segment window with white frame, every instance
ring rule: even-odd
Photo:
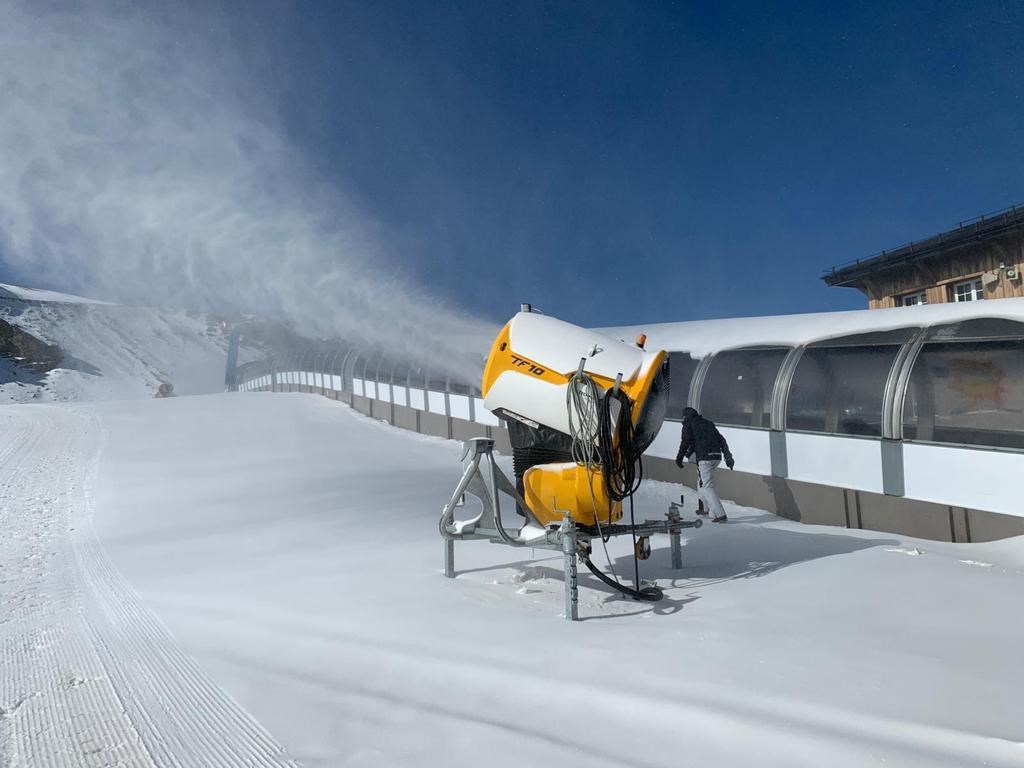
[[[900,299],[900,306],[912,306],[928,304],[926,291],[919,291],[914,293],[903,295]]]
[[[981,278],[975,278],[970,280],[957,283],[952,286],[951,293],[951,297],[954,302],[976,301],[984,299],[984,293],[983,284]]]

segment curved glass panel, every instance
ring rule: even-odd
[[[392,372],[391,382],[397,385],[405,386],[411,370],[410,364],[406,361],[400,361],[396,363]]]
[[[344,364],[344,369],[342,374],[346,379],[345,386],[352,386],[351,378],[359,378],[361,369],[364,365],[363,357],[361,352],[353,352],[347,359]]]
[[[668,356],[668,390],[667,409],[665,418],[672,420],[681,420],[681,410],[689,405],[689,392],[693,376],[701,360],[692,357],[686,352],[670,352]]]
[[[357,363],[355,374],[358,378],[364,379],[368,378],[367,374],[373,372],[375,364],[375,358],[368,354],[364,355],[361,355]]]
[[[881,436],[884,393],[889,374],[901,346],[896,344],[866,346],[810,347],[805,349],[796,368],[788,395],[785,428],[789,429],[838,434]]]
[[[419,389],[426,389],[426,379],[427,373],[425,368],[414,365],[411,369],[409,379],[409,387]]]
[[[903,410],[904,438],[919,441],[1024,449],[1024,338],[979,342],[928,343],[923,347],[914,365]]]
[[[373,378],[379,382],[390,383],[394,361],[386,356],[382,356],[377,362],[373,374]]]
[[[774,384],[781,365],[790,350],[783,348],[727,351],[716,354],[711,363],[700,393],[700,410],[704,416],[720,424],[761,428],[770,428],[770,411]]]
[[[337,348],[328,356],[326,369],[328,373],[335,374],[340,373],[341,364],[345,356],[346,349],[342,348]]]

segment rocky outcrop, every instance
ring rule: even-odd
[[[35,336],[0,318],[0,357],[9,359],[21,369],[35,373],[46,373],[60,366],[66,356],[59,346],[46,343]]]

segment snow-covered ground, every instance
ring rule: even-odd
[[[224,333],[202,316],[176,311],[114,305],[47,291],[0,285],[0,318],[48,343],[58,345],[67,355],[59,368],[41,375],[19,370],[11,361],[0,359],[0,404],[13,402],[88,401],[152,397],[162,381],[170,381],[178,394],[210,393],[223,391],[227,341]]]
[[[38,405],[0,407],[0,426],[5,438],[0,455],[0,601],[4,608],[0,628],[0,765],[14,768],[44,766],[287,766],[280,746],[186,655],[110,562],[93,528],[95,474],[106,431],[99,418],[85,410]]]
[[[668,569],[667,541],[659,541],[642,574],[667,586],[667,600],[654,606],[618,598],[586,575],[579,624],[562,621],[561,560],[475,541],[456,545],[457,580],[443,579],[436,517],[460,476],[458,444],[403,432],[312,395],[244,394],[87,405],[0,408],[0,514],[4,531],[0,578],[2,666],[0,681],[2,765],[272,766],[290,758],[308,766],[619,766],[1024,765],[1024,720],[1020,713],[1024,540],[958,546],[877,533],[800,525],[749,509],[729,508],[732,523],[688,532],[682,574]],[[640,494],[637,516],[660,516],[679,487],[649,482]],[[612,542],[616,571],[628,573],[627,542]]]

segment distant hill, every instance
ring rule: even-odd
[[[227,322],[209,316],[192,313],[117,305],[50,291],[0,284],[0,404],[16,402],[104,400],[152,397],[162,382],[170,382],[177,394],[198,394],[222,391],[229,330]],[[259,350],[243,349],[242,360],[256,356]]]

